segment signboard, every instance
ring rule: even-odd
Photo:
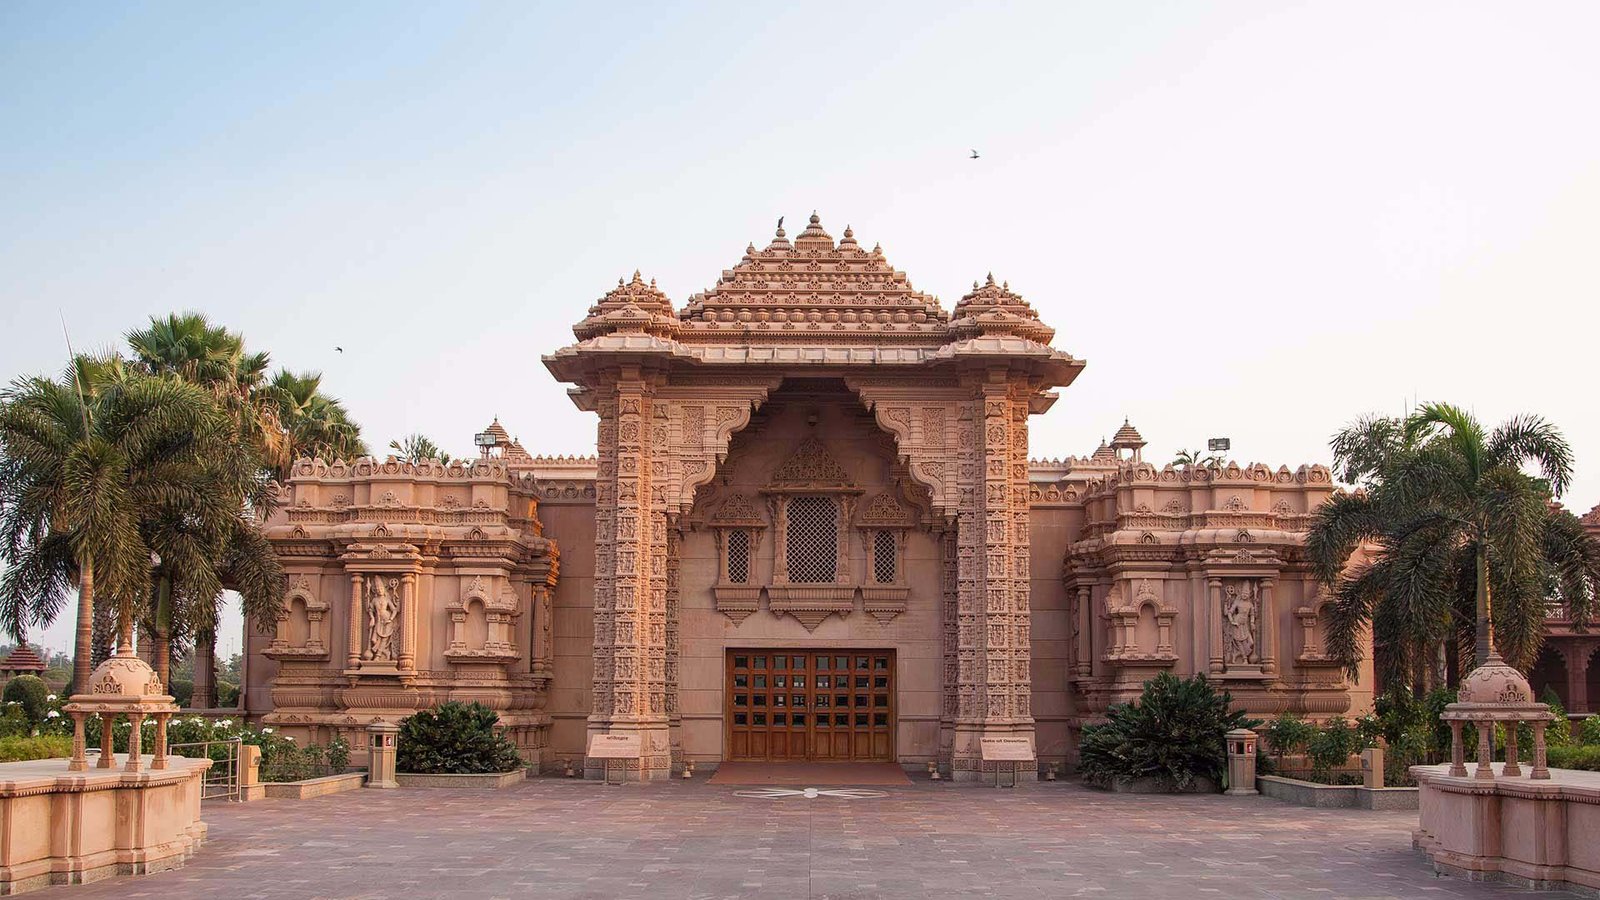
[[[1005,761],[1022,762],[1033,761],[1035,757],[1032,742],[1028,737],[981,737],[981,758],[986,761]]]
[[[1231,440],[1228,438],[1213,438],[1208,440],[1208,451],[1213,452],[1224,452],[1231,450]]]
[[[610,733],[591,735],[586,757],[596,759],[622,759],[639,758],[642,752],[641,737],[639,733]]]

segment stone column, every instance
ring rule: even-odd
[[[193,654],[193,691],[190,707],[198,709],[212,709],[217,705],[215,670],[215,632],[209,629],[203,629],[196,633]]]
[[[1587,673],[1594,648],[1588,645],[1578,644],[1573,646],[1567,651],[1568,696],[1569,712],[1576,713],[1590,713],[1590,699],[1587,695]]]
[[[398,655],[398,668],[403,671],[415,671],[417,620],[417,576],[413,573],[406,573],[401,576],[400,643]]]
[[[168,747],[167,732],[170,713],[161,712],[153,714],[155,721],[155,743],[152,766],[152,770],[163,770],[167,768],[168,762]]]
[[[666,706],[666,531],[664,495],[654,489],[656,420],[652,385],[634,368],[625,369],[610,390],[602,389],[596,406],[601,418],[596,496],[596,539],[594,703],[588,725],[589,734],[637,732],[640,736],[641,759],[623,761],[624,778],[644,781],[670,778],[670,729]],[[604,778],[603,760],[585,760],[586,778]]]
[[[71,711],[69,714],[73,721],[74,730],[72,756],[68,766],[68,771],[85,771],[87,767],[86,755],[85,714],[78,711]]]
[[[347,658],[347,668],[354,669],[359,667],[363,651],[361,643],[363,609],[362,610],[363,575],[354,572],[351,576],[351,588],[348,617]]]
[[[142,770],[142,725],[145,717],[144,713],[132,712],[127,715],[131,725],[128,743],[128,753],[124,771],[134,773]]]
[[[1223,672],[1222,603],[1222,578],[1210,577],[1207,579],[1208,589],[1208,612],[1207,616],[1209,652],[1208,666],[1210,674],[1217,675]]]
[[[1455,777],[1464,777],[1468,774],[1465,765],[1465,752],[1463,740],[1463,734],[1464,722],[1456,719],[1448,722],[1452,735],[1451,758],[1451,766],[1448,774]]]
[[[1492,760],[1492,739],[1495,723],[1490,721],[1474,722],[1478,736],[1477,760],[1473,776],[1478,779],[1493,779]]]
[[[1278,670],[1277,666],[1279,625],[1278,620],[1278,611],[1275,601],[1274,578],[1262,578],[1259,584],[1262,622],[1262,650],[1261,655],[1262,671],[1264,675],[1276,675]]]
[[[1029,665],[1031,654],[1027,501],[1027,401],[1013,396],[1017,392],[998,369],[976,390],[971,437],[977,471],[962,471],[973,489],[966,489],[958,517],[958,673],[960,678],[952,776],[959,781],[982,778],[981,738],[988,736],[1034,736]],[[1036,770],[1019,775],[1036,777]]]
[[[1092,631],[1092,588],[1083,584],[1077,588],[1078,606],[1076,613],[1078,625],[1076,671],[1080,677],[1089,677],[1092,673],[1093,651]]]
[[[96,768],[107,769],[114,767],[114,737],[113,733],[116,715],[108,713],[100,713],[101,727],[101,753]]]

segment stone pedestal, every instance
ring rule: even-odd
[[[367,788],[388,789],[400,787],[396,777],[396,759],[398,726],[390,723],[379,721],[370,724],[367,729],[369,741],[369,755]]]
[[[1227,731],[1228,787],[1224,793],[1231,795],[1253,795],[1258,793],[1256,786],[1256,765],[1258,736],[1253,730],[1241,728]]]
[[[200,820],[202,780],[212,761],[173,756],[164,769],[156,769],[151,755],[130,767],[128,757],[120,756],[109,766],[89,771],[70,771],[68,760],[52,759],[0,764],[0,845],[0,896],[54,885],[83,883],[113,877],[157,872],[181,866],[204,839],[206,828]]]
[[[1379,746],[1362,751],[1361,756],[1361,764],[1363,779],[1363,786],[1370,789],[1384,788],[1385,772],[1385,750]]]

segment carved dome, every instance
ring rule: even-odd
[[[1463,678],[1458,695],[1458,702],[1480,704],[1530,703],[1534,698],[1528,681],[1522,674],[1496,657],[1491,658],[1486,664],[1473,670]]]
[[[166,696],[162,685],[153,669],[143,660],[129,653],[112,656],[95,669],[90,677],[88,693],[96,700],[157,698]]]

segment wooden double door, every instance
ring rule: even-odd
[[[728,650],[726,659],[725,712],[730,760],[819,760],[894,761],[895,661],[893,650]]]

